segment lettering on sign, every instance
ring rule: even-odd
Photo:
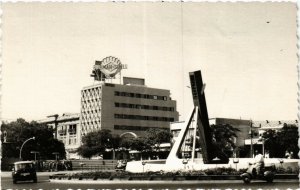
[[[127,69],[127,65],[121,64],[120,60],[117,58],[110,56],[105,58],[101,61],[96,61],[94,67],[94,71],[100,70],[105,76],[107,78],[111,78],[113,77],[123,69]]]

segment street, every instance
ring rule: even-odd
[[[289,189],[287,188],[295,189],[299,189],[299,184],[298,180],[276,180],[272,183],[268,183],[260,181],[254,181],[249,184],[245,184],[239,180],[228,180],[206,181],[136,181],[138,182],[130,181],[105,181],[101,182],[97,181],[86,181],[76,182],[72,181],[50,182],[49,179],[49,175],[38,173],[38,183],[26,182],[20,182],[17,184],[13,184],[10,175],[1,175],[1,185],[2,189],[60,189],[82,189],[80,190],[89,189],[226,189],[230,188],[235,189],[266,189]]]

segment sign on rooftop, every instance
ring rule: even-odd
[[[92,77],[94,77],[96,81],[97,80],[101,80],[107,78],[111,78],[115,77],[116,74],[121,73],[119,72],[123,69],[127,69],[127,65],[121,64],[121,62],[118,58],[111,56],[105,58],[101,61],[95,61],[95,64],[93,69],[93,73]]]

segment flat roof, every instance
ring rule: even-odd
[[[22,164],[31,163],[35,163],[32,161],[19,161],[14,163],[15,164]]]

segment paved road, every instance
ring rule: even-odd
[[[258,189],[260,188],[266,190],[276,189],[281,190],[285,190],[289,188],[294,189],[299,189],[299,184],[298,180],[276,180],[271,184],[260,181],[254,181],[250,184],[245,184],[241,181],[237,180],[211,181],[146,181],[144,182],[140,181],[136,182],[128,181],[117,181],[101,182],[93,183],[93,181],[83,181],[79,183],[69,182],[71,181],[63,182],[49,182],[49,175],[45,174],[38,174],[38,183],[25,182],[16,184],[13,184],[10,176],[6,175],[1,176],[1,189],[30,189],[34,190],[41,189],[57,189],[61,190],[66,189],[66,190],[77,189],[85,190],[98,189],[139,189],[143,190],[154,189],[177,189],[215,189],[225,189],[229,188],[234,189]]]

